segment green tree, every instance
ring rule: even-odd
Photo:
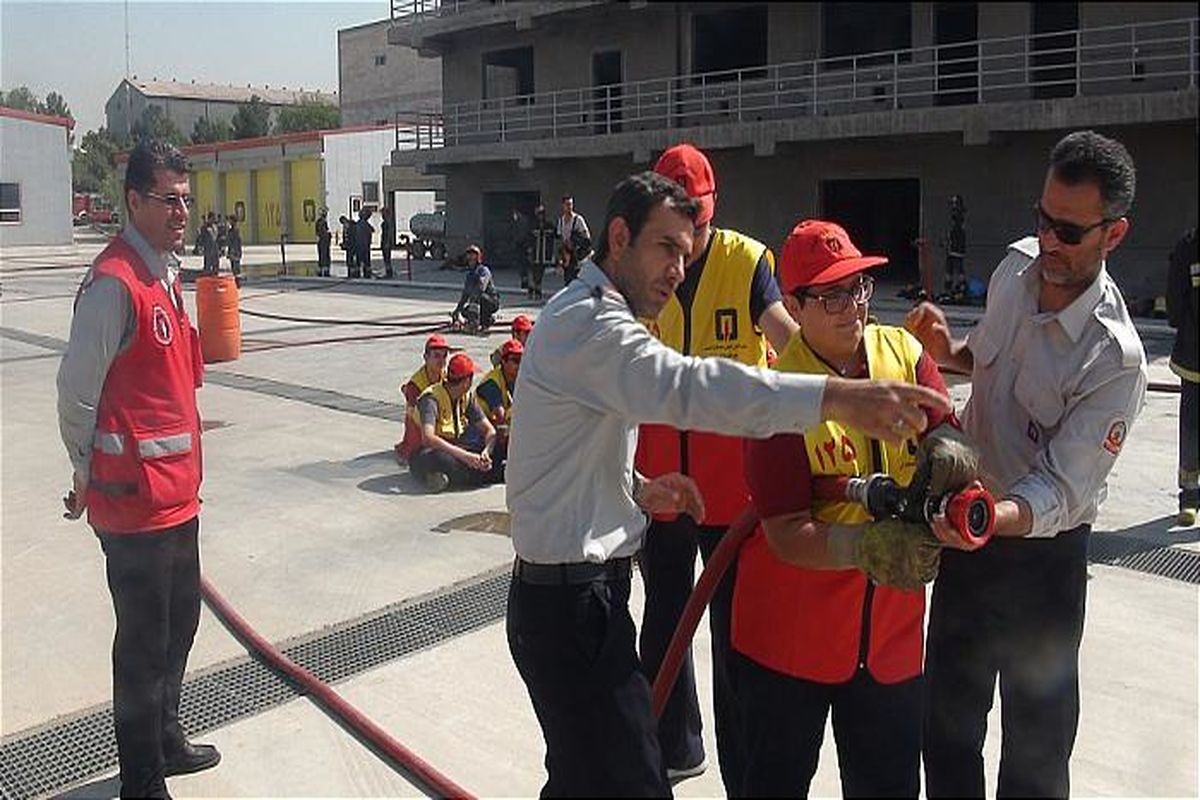
[[[132,133],[135,142],[147,138],[152,138],[166,141],[177,146],[186,145],[186,139],[175,124],[161,107],[157,105],[149,105],[143,112],[139,120],[134,123]]]
[[[0,105],[13,109],[38,113],[45,113],[45,106],[39,97],[26,86],[22,85],[5,93],[0,93]]]
[[[52,91],[47,94],[44,104],[44,113],[54,116],[74,119],[73,115],[63,96],[56,92]]]
[[[340,111],[336,106],[322,101],[313,96],[304,96],[299,104],[280,109],[275,128],[276,133],[287,133],[313,130],[334,129],[340,127]]]
[[[191,136],[191,143],[196,144],[202,144],[226,141],[232,138],[233,132],[230,123],[223,119],[211,119],[207,117],[201,117],[195,122]]]
[[[232,119],[232,131],[234,139],[244,139],[268,136],[270,127],[270,107],[257,95],[252,95],[249,102],[239,104]]]
[[[73,190],[81,192],[105,192],[105,182],[111,177],[115,180],[115,156],[120,148],[117,141],[105,127],[84,134],[79,147],[75,149],[72,155],[72,178]]]

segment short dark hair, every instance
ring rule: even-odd
[[[595,248],[594,260],[599,264],[603,263],[609,255],[608,231],[612,221],[619,217],[624,219],[630,231],[632,239],[636,240],[652,210],[663,203],[694,221],[698,213],[698,205],[679,184],[654,172],[647,171],[627,177],[615,186],[608,201],[605,221]]]
[[[187,158],[178,148],[166,141],[155,139],[143,139],[131,151],[127,165],[124,182],[124,196],[128,207],[128,192],[132,190],[142,194],[152,189],[155,184],[155,171],[162,169],[183,174],[189,173],[190,167]]]
[[[1117,219],[1126,215],[1131,207],[1134,199],[1136,179],[1136,170],[1131,156],[1121,143],[1091,130],[1072,132],[1058,142],[1051,153],[1050,162],[1054,177],[1067,185],[1075,186],[1085,182],[1096,184],[1100,191],[1105,219]]]

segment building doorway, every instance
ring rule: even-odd
[[[875,278],[894,284],[919,282],[918,252],[914,244],[920,232],[920,181],[916,179],[842,179],[821,181],[822,218],[842,225],[862,252],[888,256],[889,264],[871,271]]]
[[[940,106],[972,104],[977,102],[978,72],[978,4],[973,2],[938,2],[935,7],[935,33],[937,61],[937,85],[936,104]]]
[[[536,191],[503,191],[499,192],[484,192],[482,198],[483,248],[487,265],[493,268],[516,268],[518,264],[518,254],[513,237],[514,228],[512,212],[515,207],[525,218],[526,225],[531,224],[534,210],[540,202],[540,193]]]
[[[622,54],[620,50],[611,50],[594,53],[592,58],[593,109],[594,134],[616,133],[622,131],[622,91],[623,73]]]

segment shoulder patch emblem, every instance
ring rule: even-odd
[[[1109,427],[1103,445],[1106,450],[1115,456],[1120,452],[1126,437],[1127,431],[1127,426],[1125,420],[1115,420]]]
[[[153,308],[153,328],[155,340],[161,345],[168,346],[172,343],[173,337],[173,330],[169,316],[165,309],[161,306],[156,304]]]

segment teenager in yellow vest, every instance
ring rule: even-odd
[[[654,171],[679,183],[699,204],[692,249],[684,279],[656,318],[647,325],[662,342],[685,355],[728,358],[746,365],[766,366],[769,342],[781,350],[797,326],[784,310],[774,275],[773,255],[765,245],[741,233],[713,226],[716,190],[712,167],[704,153],[688,143],[666,149]],[[728,527],[750,503],[742,475],[742,444],[739,438],[703,432],[687,432],[661,425],[642,425],[635,465],[647,479],[679,471],[695,480],[705,501],[705,519],[655,517],[647,532],[640,562],[647,589],[639,644],[644,667],[651,679],[656,673],[692,588],[697,548],[706,561]],[[690,652],[658,726],[669,779],[677,780],[703,772],[705,761],[694,672]],[[710,609],[713,650],[713,696],[718,759],[727,791],[743,769],[738,754],[739,737],[728,679],[728,610],[733,577],[731,570],[714,596]]]
[[[439,334],[433,334],[426,340],[424,352],[424,362],[400,388],[400,392],[404,398],[406,406],[404,436],[402,440],[393,447],[398,461],[405,464],[419,450],[422,442],[420,421],[417,409],[417,398],[430,386],[441,381],[444,377],[449,348],[447,341]]]
[[[507,455],[508,438],[512,419],[512,401],[524,349],[522,341],[515,338],[506,341],[497,349],[499,353],[499,363],[481,381],[476,393],[478,402],[482,411],[497,431],[496,442],[493,452],[493,459],[499,462],[505,462]]]
[[[816,501],[812,496],[813,477],[886,473],[902,484],[910,483],[916,464],[916,440],[886,444],[836,422],[823,422],[803,432],[746,442],[746,477],[762,524],[740,551],[733,602],[732,631],[734,670],[747,765],[737,793],[749,796],[806,796],[817,764],[827,717],[831,709],[844,795],[917,797],[919,790],[924,589],[878,585],[838,554],[860,537],[867,523],[909,540],[935,564],[937,546],[928,526],[895,521],[873,522],[859,504]],[[906,381],[947,393],[938,368],[916,339],[902,328],[866,323],[873,282],[866,270],[887,263],[886,257],[862,256],[840,225],[810,219],[795,226],[784,246],[780,268],[784,303],[801,328],[779,355],[778,371]],[[930,413],[930,430],[943,422],[940,414]]]
[[[422,446],[410,462],[411,472],[433,492],[439,492],[451,486],[462,487],[498,482],[503,479],[502,465],[492,460],[496,432],[478,405],[471,387],[474,374],[478,371],[474,363],[466,353],[458,353],[449,360],[444,380],[427,388],[418,399],[417,404],[422,426]]]

